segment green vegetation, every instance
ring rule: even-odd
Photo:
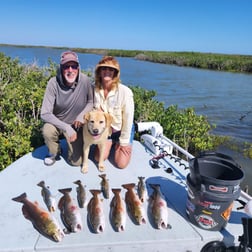
[[[170,64],[187,67],[190,67],[206,69],[220,71],[239,72],[248,73],[252,73],[252,55],[241,55],[219,54],[210,53],[190,52],[179,52],[157,51],[135,50],[126,50],[104,49],[97,49],[91,48],[87,49],[81,48],[72,48],[56,47],[36,46],[32,46],[28,45],[26,46],[14,45],[17,47],[29,48],[34,47],[47,48],[64,49],[62,50],[70,49],[80,53],[86,53],[108,55],[124,57],[130,57],[134,58],[138,60],[150,61],[155,63]],[[0,46],[10,46],[5,44],[0,44]]]
[[[248,73],[252,73],[252,56],[242,55],[236,55],[216,54],[210,53],[188,52],[176,52],[154,51],[126,50],[116,50],[94,49],[86,49],[74,48],[74,50],[79,52],[86,53],[90,53],[105,54],[114,56],[127,57],[133,57],[137,60],[141,60],[153,62],[155,63],[170,64],[187,67],[190,67],[206,69],[220,71],[239,72]]]
[[[50,78],[56,74],[56,66],[53,62],[49,62],[49,67],[40,68],[35,65],[21,65],[17,59],[13,60],[0,52],[0,170],[2,170],[13,162],[27,153],[44,144],[41,132],[42,121],[40,119],[40,112],[43,96],[47,82]],[[201,150],[210,150],[215,148],[224,138],[214,136],[209,133],[214,126],[208,123],[206,117],[196,115],[192,107],[184,110],[178,110],[176,105],[165,108],[163,103],[158,102],[154,98],[157,92],[145,90],[136,86],[131,88],[134,94],[136,111],[135,112],[135,121],[159,121],[163,127],[165,135],[173,140],[178,144],[187,149],[192,153],[196,153]],[[140,137],[136,134],[136,138]]]
[[[205,116],[199,115],[201,116],[196,115],[193,108],[189,108],[182,110],[178,110],[177,105],[172,105],[166,108],[164,107],[164,103],[158,102],[153,98],[157,95],[155,91],[148,91],[143,89],[139,87],[130,87],[134,93],[135,107],[135,118],[136,122],[145,121],[157,121],[162,125],[165,135],[172,140],[187,150],[191,153],[195,155],[200,151],[205,150],[213,150],[217,148],[217,146],[227,140],[227,138],[213,135],[209,133],[215,126],[209,124]],[[138,134],[136,134],[136,138],[138,139]]]

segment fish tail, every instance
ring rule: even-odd
[[[92,192],[90,193],[95,196],[96,195],[100,194],[101,192],[101,190],[96,189],[92,189],[88,191]]]
[[[106,174],[99,174],[98,176],[103,179],[107,178],[106,177]]]
[[[37,184],[37,186],[44,187],[45,186],[45,182],[43,180],[41,181]]]
[[[131,189],[135,188],[135,183],[130,183],[128,184],[123,184],[122,187],[126,189]]]
[[[150,182],[149,186],[153,189],[156,190],[160,188],[160,185],[158,184],[151,184]]]
[[[72,183],[79,185],[81,184],[81,181],[79,180],[77,180]]]
[[[119,188],[112,188],[112,191],[115,195],[120,193],[121,191],[121,189]]]
[[[62,189],[59,189],[57,190],[63,194],[68,193],[72,191],[72,188],[66,188]]]
[[[23,202],[27,197],[27,195],[24,191],[24,193],[19,196],[18,196],[14,198],[12,198],[12,200],[18,202]]]

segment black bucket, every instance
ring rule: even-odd
[[[218,231],[225,227],[230,217],[233,205],[233,201],[240,197],[240,183],[244,176],[244,174],[239,165],[230,157],[221,153],[211,152],[204,152],[198,157],[194,158],[189,161],[190,172],[187,176],[188,195],[186,207],[187,214],[191,223],[203,229],[214,231]]]

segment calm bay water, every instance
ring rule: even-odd
[[[124,84],[131,85],[140,86],[146,89],[157,91],[157,101],[163,101],[167,107],[172,104],[176,104],[180,108],[184,108],[193,107],[197,114],[201,114],[207,116],[210,123],[214,123],[217,126],[213,133],[219,135],[226,135],[234,137],[238,141],[244,141],[252,143],[252,107],[251,103],[252,85],[252,75],[246,74],[221,72],[197,69],[140,61],[130,58],[117,57],[121,67],[121,79]],[[18,58],[20,62],[26,64],[35,63],[40,66],[48,65],[48,59],[58,63],[62,50],[47,48],[22,48],[11,46],[0,46],[0,51],[12,58]],[[238,153],[225,149],[220,149],[221,152],[231,155],[246,171],[246,177],[243,183],[250,184],[252,176],[252,161],[244,158]],[[88,54],[79,54],[79,58],[82,69],[93,71],[95,66],[100,59],[102,55]],[[241,116],[244,119],[240,120]]]
[[[252,143],[252,112],[251,96],[252,92],[252,74],[245,74],[221,72],[174,66],[141,61],[128,58],[117,57],[121,66],[121,79],[124,84],[133,85],[138,85],[146,89],[156,90],[157,94],[157,100],[165,102],[166,107],[174,103],[180,108],[184,108],[193,107],[197,114],[207,115],[209,122],[216,124],[217,126],[213,133],[220,135],[226,135],[231,136],[238,140]],[[44,66],[48,64],[48,59],[58,63],[60,54],[63,50],[46,48],[25,48],[0,46],[0,51],[13,58],[19,58],[20,62],[28,64],[36,62],[40,66]],[[79,54],[79,57],[82,69],[93,71],[95,66],[101,57],[101,55],[87,54]],[[239,119],[243,116],[246,116],[241,120]]]

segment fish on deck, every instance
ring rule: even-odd
[[[161,191],[160,186],[159,184],[149,184],[153,191],[150,197],[149,198],[149,206],[148,206],[151,217],[153,221],[154,225],[157,229],[164,229],[171,228],[171,227],[168,223],[168,208],[167,203],[164,196]]]
[[[99,198],[99,194],[101,193],[101,190],[99,190],[91,189],[90,192],[91,192],[93,196],[90,200],[87,207],[88,211],[87,217],[90,225],[95,233],[100,233],[104,232],[105,228],[105,217],[103,208],[102,199]]]
[[[49,186],[46,186],[44,181],[43,180],[36,184],[42,188],[41,190],[41,194],[43,198],[44,202],[45,203],[47,207],[50,212],[55,212],[56,208],[56,201],[54,196],[53,198],[51,191],[49,190]]]
[[[65,231],[70,232],[78,232],[82,230],[82,222],[80,210],[78,206],[75,202],[73,198],[71,197],[70,193],[72,189],[70,188],[66,188],[64,189],[59,189],[59,190],[63,195],[60,199],[58,205],[59,211],[60,209],[60,214],[62,221],[64,224],[67,230]]]
[[[109,197],[109,191],[110,189],[108,179],[106,178],[106,174],[100,174],[102,175],[97,175],[102,179],[101,184],[101,190],[105,199],[108,199]]]
[[[131,183],[127,184],[123,184],[122,187],[128,190],[126,191],[125,196],[125,200],[128,211],[130,216],[133,221],[134,222],[139,225],[144,224],[146,224],[146,212],[142,202],[141,201],[138,196],[134,191],[135,185],[135,183]]]
[[[59,242],[63,239],[64,235],[64,233],[59,224],[56,218],[49,212],[45,210],[41,207],[39,206],[38,202],[35,201],[34,203],[29,200],[28,201],[27,195],[28,194],[24,193],[19,196],[14,198],[12,198],[12,200],[18,202],[23,203],[22,211],[25,218],[31,221],[35,229],[40,233],[46,237],[52,240],[52,241]]]
[[[126,221],[126,211],[125,204],[120,194],[121,190],[120,188],[113,188],[112,191],[114,194],[110,204],[110,218],[112,225],[117,232],[125,231]]]
[[[145,184],[145,177],[141,176],[138,177],[139,180],[137,185],[137,189],[138,195],[141,201],[144,202],[146,201],[147,197],[147,192]]]
[[[86,192],[85,187],[82,183],[81,180],[78,180],[74,182],[73,183],[79,186],[76,188],[77,196],[78,203],[80,208],[84,208],[84,207],[86,203]]]

